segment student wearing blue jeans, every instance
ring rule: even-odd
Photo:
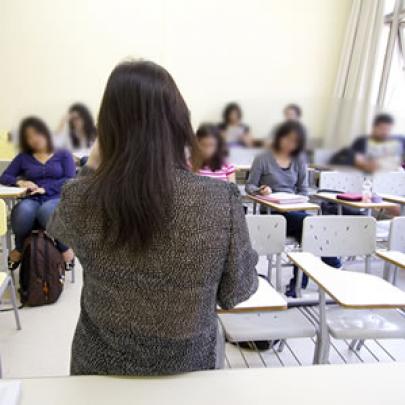
[[[46,229],[47,222],[59,203],[60,198],[51,199],[43,202],[29,198],[26,198],[17,204],[12,211],[11,220],[12,229],[15,235],[15,249],[22,253],[24,241],[30,234],[32,230],[38,227],[42,229]],[[56,241],[58,250],[63,253],[67,251],[69,247],[57,241]]]
[[[23,120],[20,127],[20,151],[0,177],[0,184],[19,187],[27,189],[27,196],[13,208],[11,215],[11,225],[15,235],[15,242],[16,248],[10,253],[9,262],[10,269],[16,269],[21,261],[24,241],[30,234],[33,229],[38,228],[45,229],[49,218],[58,205],[63,185],[70,179],[75,176],[76,168],[72,154],[64,150],[54,150],[50,132],[45,123],[36,117],[30,117]],[[74,262],[74,252],[62,243],[57,242],[57,246],[63,256],[67,269],[71,268]]]
[[[254,195],[267,195],[273,192],[281,192],[304,195],[307,195],[308,190],[307,181],[307,169],[305,155],[304,151],[305,147],[305,129],[299,122],[293,121],[287,121],[277,127],[273,138],[271,147],[266,151],[256,157],[252,165],[246,185],[246,193]],[[295,238],[297,242],[301,242],[303,222],[307,214],[301,211],[296,211],[283,214],[287,222],[287,235]],[[294,275],[287,288],[286,295],[295,297],[295,288],[297,271],[294,267]],[[334,267],[340,267],[340,260],[335,257],[327,258],[325,257],[321,259],[326,263]],[[307,276],[303,277],[303,287],[305,288],[308,282]]]

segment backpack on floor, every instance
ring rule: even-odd
[[[56,246],[54,240],[47,235],[44,231],[33,231],[29,237],[24,241],[23,255],[20,268],[20,291],[21,301],[23,305],[34,306],[38,306],[55,303],[62,292],[64,283],[65,273],[65,268],[63,258]]]

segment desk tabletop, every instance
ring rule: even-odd
[[[15,198],[20,197],[26,193],[27,189],[23,188],[15,187],[4,186],[0,185],[0,198],[4,199],[9,198]]]
[[[272,311],[283,310],[287,309],[287,302],[284,297],[280,294],[265,280],[261,277],[259,277],[259,285],[256,293],[252,295],[249,299],[239,304],[232,309],[228,310],[224,310],[219,308],[217,311],[219,313],[233,313],[267,311]]]
[[[170,377],[132,378],[91,376],[26,379],[22,380],[22,392],[21,405],[130,405],[134,404],[141,405],[221,405],[225,404],[242,405],[250,404],[261,405],[272,404],[295,405],[299,404],[324,405],[356,405],[360,404],[375,405],[387,404],[394,405],[403,405],[405,400],[403,385],[403,378],[405,371],[405,363],[377,363],[375,364],[337,365],[259,369],[220,370],[197,372]],[[292,390],[291,381],[295,382]]]
[[[304,252],[292,252],[288,254],[289,258],[341,305],[348,308],[405,308],[405,293],[396,287],[379,277],[369,274],[355,272],[332,268],[326,264],[319,258],[310,253]]]
[[[403,205],[405,205],[405,196],[399,196],[387,194],[379,194],[384,200],[395,203]]]
[[[321,207],[317,204],[308,202],[304,203],[288,204],[277,204],[261,198],[257,196],[247,195],[246,198],[256,202],[274,210],[279,212],[302,211],[309,211],[307,210],[319,211]]]
[[[333,202],[350,207],[354,208],[363,209],[379,209],[390,208],[396,206],[397,204],[390,202],[385,201],[377,203],[373,203],[357,202],[343,200],[336,198],[337,194],[333,193],[322,192],[320,193],[315,193],[314,197],[323,199],[328,201]]]
[[[400,268],[405,269],[405,253],[397,251],[387,250],[376,250],[376,255]]]

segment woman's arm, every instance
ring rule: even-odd
[[[17,185],[17,178],[21,176],[22,175],[21,158],[21,153],[14,158],[6,169],[0,177],[0,184],[6,185],[9,186],[13,186]]]
[[[256,291],[258,284],[258,276],[255,267],[258,260],[258,255],[252,248],[250,241],[242,204],[240,200],[239,192],[236,185],[230,184],[230,242],[226,266],[220,282],[217,296],[217,300],[220,306],[225,309],[229,309],[246,300]]]
[[[308,185],[307,166],[305,158],[301,156],[301,157],[297,158],[299,159],[298,164],[298,174],[297,189],[297,193],[303,195],[307,195],[308,193]]]
[[[260,189],[260,182],[262,174],[262,168],[261,159],[258,155],[254,160],[251,168],[249,174],[245,187],[246,192],[251,195],[258,194]]]

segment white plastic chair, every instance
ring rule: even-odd
[[[390,281],[394,284],[396,284],[397,273],[398,271],[398,266],[394,265],[387,260],[391,255],[398,261],[403,261],[405,258],[405,217],[395,217],[391,222],[389,234],[388,245],[388,250],[382,251],[380,256],[378,251],[376,254],[383,258],[386,262],[384,268],[384,280]],[[393,266],[394,270],[395,271],[391,271]]]
[[[334,190],[343,192],[356,193],[360,193],[362,190],[363,181],[364,179],[362,174],[358,172],[349,172],[341,171],[343,172],[333,171],[324,171],[320,173],[319,185],[319,189],[326,190]]]
[[[280,292],[282,288],[281,283],[281,256],[284,251],[286,240],[286,219],[280,215],[247,215],[246,218],[247,223],[252,246],[255,249],[259,256],[266,256],[268,261],[268,273],[267,277],[269,282],[271,283],[273,255],[276,255],[276,290]]]
[[[311,253],[318,257],[365,256],[365,272],[369,273],[371,258],[375,251],[376,245],[375,237],[376,231],[376,222],[374,218],[363,216],[328,216],[308,216],[304,221],[301,248],[302,251]],[[301,296],[302,271],[298,271],[296,288],[297,296]]]
[[[302,251],[310,253],[318,257],[343,256],[365,256],[365,272],[369,274],[370,266],[370,261],[376,246],[375,237],[376,221],[373,217],[351,216],[338,217],[334,216],[322,216],[318,217],[309,217],[304,220],[302,243]],[[360,349],[364,339],[377,339],[405,337],[405,318],[396,311],[381,309],[377,310],[364,309],[357,311],[343,309],[339,307],[331,307],[326,310],[327,323],[330,334],[337,339],[354,339],[350,347]]]
[[[16,324],[17,330],[21,330],[21,325],[19,317],[17,304],[16,293],[14,282],[8,271],[8,266],[7,262],[8,252],[6,237],[7,231],[7,209],[4,200],[0,200],[0,235],[2,247],[2,263],[4,267],[4,271],[0,271],[0,301],[2,301],[5,292],[8,290],[10,294],[11,303],[14,313]],[[0,361],[0,378],[2,375],[1,359]]]
[[[317,330],[311,322],[299,312],[298,308],[292,308],[287,310],[281,311],[241,313],[230,313],[220,314],[219,317],[228,341],[235,342],[268,340],[270,341],[279,340],[283,341],[287,339],[307,337],[312,338],[317,335]],[[267,255],[269,262],[269,271],[268,278],[271,279],[271,261],[272,255],[276,255],[276,284],[279,292],[281,289],[281,254],[284,250],[284,245],[286,237],[286,222],[285,218],[279,215],[269,216],[262,215],[258,216],[252,215],[247,215],[247,222],[252,245],[259,255]],[[279,348],[280,352],[283,346],[282,344]]]
[[[378,173],[373,176],[373,191],[378,194],[387,194],[399,196],[405,196],[405,172],[401,171],[395,172],[382,172]]]

